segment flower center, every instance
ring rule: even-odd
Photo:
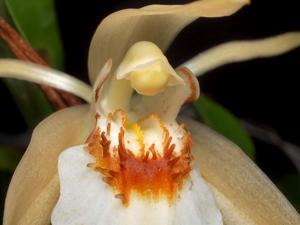
[[[86,142],[87,144],[86,150],[94,157],[95,161],[87,166],[94,169],[101,173],[105,182],[111,186],[116,193],[116,197],[121,199],[124,205],[128,205],[130,200],[131,193],[136,193],[141,197],[150,200],[158,200],[161,198],[167,198],[170,204],[173,201],[182,187],[184,180],[188,175],[191,170],[191,154],[190,156],[191,140],[190,133],[185,130],[183,125],[179,126],[177,124],[165,125],[156,114],[151,114],[137,123],[130,124],[126,120],[126,115],[124,111],[117,109],[114,113],[110,113],[106,118],[98,115],[96,127]]]

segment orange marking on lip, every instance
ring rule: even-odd
[[[112,117],[113,117],[112,113],[109,113],[107,117],[107,127],[106,132],[107,136],[110,136],[111,126]]]
[[[175,144],[172,144],[172,138],[167,131],[162,138],[163,144],[163,150],[161,154],[156,150],[156,146],[153,144],[149,147],[144,149],[144,153],[137,156],[133,154],[131,150],[126,148],[124,138],[125,126],[120,128],[118,136],[118,144],[117,148],[111,149],[109,137],[105,131],[101,131],[99,128],[95,129],[88,139],[86,149],[94,158],[96,162],[88,164],[88,167],[92,168],[100,172],[103,177],[103,181],[113,188],[116,193],[116,198],[119,198],[126,207],[130,201],[130,194],[134,192],[147,199],[154,200],[158,200],[162,197],[166,197],[171,204],[182,187],[184,180],[188,175],[191,169],[191,156],[190,152],[191,144],[191,136],[189,132],[186,132],[181,140],[183,146],[179,154],[174,152]],[[122,120],[126,121],[126,116],[124,112],[125,120],[122,116]],[[161,121],[160,124],[168,131]]]

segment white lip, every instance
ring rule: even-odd
[[[59,200],[52,213],[51,221],[53,225],[109,225],[201,225],[219,225],[223,224],[221,214],[208,187],[202,178],[199,172],[193,169],[188,180],[187,179],[175,203],[170,205],[166,199],[162,199],[158,201],[151,201],[141,198],[137,195],[133,195],[130,203],[126,208],[122,203],[115,195],[110,186],[103,182],[101,178],[101,174],[86,166],[89,163],[93,162],[93,158],[84,149],[84,145],[69,148],[60,155],[58,164],[61,188]]]

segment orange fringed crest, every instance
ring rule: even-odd
[[[163,143],[163,154],[159,154],[156,150],[156,146],[153,144],[147,149],[142,145],[143,154],[139,156],[134,155],[131,150],[126,148],[124,140],[124,127],[121,127],[118,136],[118,146],[111,149],[110,133],[110,120],[112,116],[109,115],[106,131],[102,131],[97,127],[90,136],[87,141],[87,151],[95,158],[96,162],[88,164],[88,167],[93,168],[100,172],[103,176],[103,180],[113,188],[117,192],[116,197],[121,199],[124,205],[129,205],[130,193],[133,191],[141,196],[152,200],[156,200],[163,196],[168,198],[170,204],[178,192],[182,187],[184,179],[189,173],[191,169],[191,156],[190,152],[191,144],[191,140],[190,133],[186,131],[181,140],[183,146],[179,154],[174,154],[175,144],[171,144],[172,138],[166,128],[159,119],[157,119],[164,132],[162,139]],[[122,112],[122,123],[124,126],[126,117],[124,112]],[[182,125],[178,129],[184,129]],[[157,118],[156,115],[151,115]]]

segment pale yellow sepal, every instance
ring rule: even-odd
[[[89,78],[93,84],[101,68],[108,58],[112,58],[114,63],[112,70],[114,71],[120,63],[128,50],[134,43],[141,41],[150,41],[156,44],[164,53],[179,32],[186,26],[195,20],[200,17],[219,17],[228,16],[234,13],[249,2],[249,0],[202,0],[200,1],[194,1],[188,4],[182,5],[154,5],[148,6],[138,9],[125,9],[112,14],[105,18],[98,27],[93,37],[90,47],[88,63],[89,73]]]
[[[40,65],[32,63],[14,59],[0,59],[0,78],[4,77],[18,79],[36,83],[39,84],[48,86],[66,91],[84,99],[85,101],[90,102],[92,95],[92,90],[90,86],[79,80],[69,75],[57,70]]]
[[[194,149],[193,154],[199,166],[206,181],[211,185],[226,225],[296,225],[300,223],[299,215],[286,199],[261,171],[247,157],[237,146],[199,123],[185,121],[194,138]],[[59,196],[59,185],[57,171],[57,162],[58,156],[65,148],[83,143],[93,126],[93,120],[87,119],[92,117],[86,106],[74,107],[55,113],[44,121],[36,128],[30,145],[12,179],[6,200],[3,225],[41,225],[50,224],[51,212]]]
[[[204,178],[210,185],[223,216],[224,224],[229,225],[296,225],[300,224],[300,217],[298,213],[277,188],[268,178],[243,152],[240,148],[209,128],[197,122],[190,119],[185,118],[182,120],[186,125],[187,129],[191,131],[194,144],[192,151],[195,161],[199,167]]]
[[[273,57],[279,55],[283,54],[292,50],[300,46],[300,32],[289,32],[266,38],[255,40],[237,41],[227,42],[219,45],[200,53],[196,56],[184,63],[182,66],[189,68],[195,76],[200,76],[207,73],[209,71],[224,65],[231,63],[240,62],[250,60],[257,58]]]
[[[66,148],[83,143],[86,139],[94,125],[94,115],[90,114],[89,107],[85,106],[79,106],[66,109],[53,114],[38,125],[34,130],[31,141],[13,176],[6,196],[3,225],[43,225],[50,224],[50,216],[53,208],[59,196],[59,182],[57,172],[57,163],[58,155]]]

